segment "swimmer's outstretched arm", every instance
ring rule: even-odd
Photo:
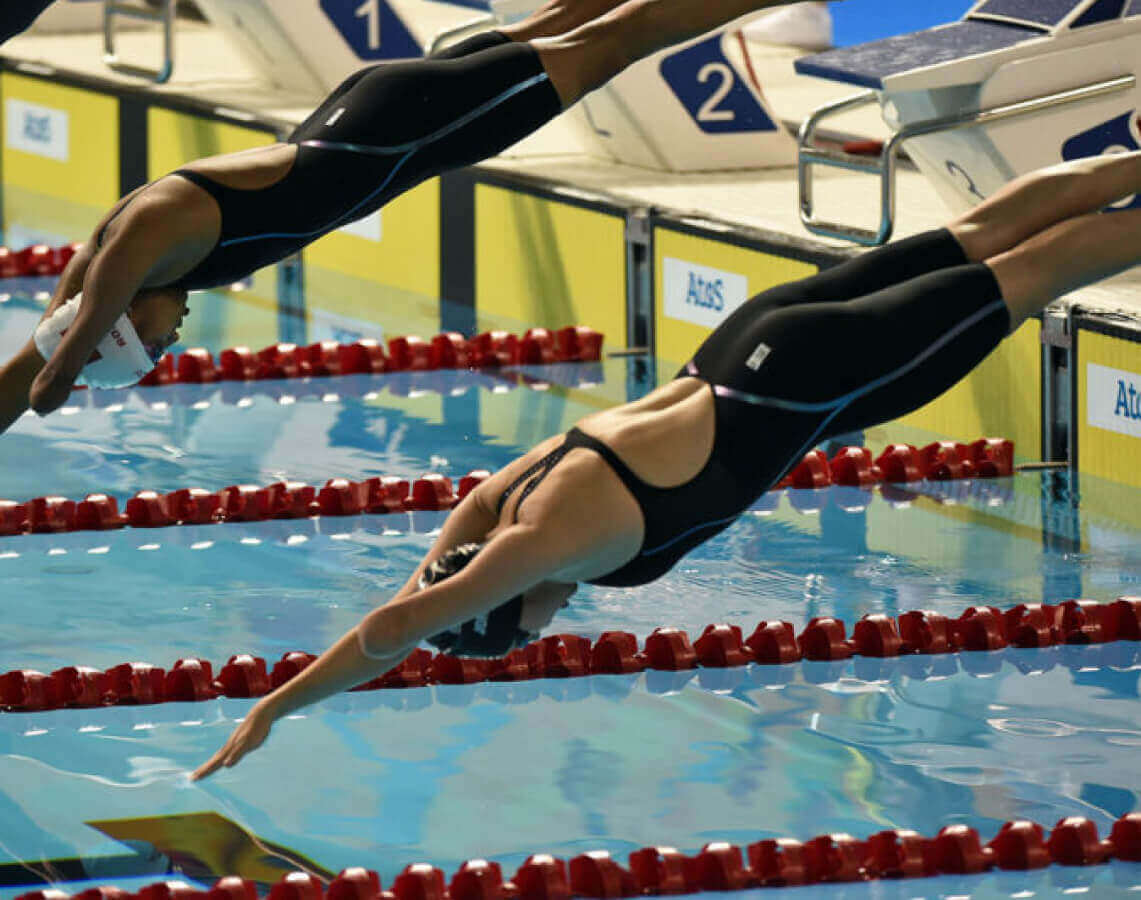
[[[263,743],[275,721],[313,703],[373,679],[398,665],[418,642],[457,623],[479,615],[503,603],[557,572],[564,564],[569,543],[561,530],[516,524],[497,534],[473,560],[456,575],[422,590],[409,593],[407,586],[392,600],[374,610],[299,675],[256,703],[220,750],[193,773],[193,780],[205,778],[222,767],[231,767]]]
[[[4,432],[29,408],[29,393],[33,382],[45,365],[33,341],[29,340],[13,358],[0,369],[0,435]],[[63,303],[75,296],[80,290],[92,255],[90,241],[79,249],[69,262],[61,276],[43,317],[50,315]]]
[[[33,342],[29,341],[15,356],[0,369],[0,433],[6,431],[29,407],[29,393],[32,383],[44,366],[44,362]]]
[[[30,406],[42,416],[57,409],[65,403],[80,372],[89,360],[97,345],[126,310],[150,274],[154,264],[167,250],[171,243],[169,215],[156,207],[150,214],[143,209],[132,218],[130,227],[120,229],[101,251],[80,261],[67,283],[70,290],[78,280],[84,293],[77,317],[53,355],[33,381],[29,395]]]

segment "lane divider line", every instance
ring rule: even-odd
[[[1081,598],[1056,604],[1020,604],[1004,611],[992,606],[971,606],[956,619],[928,610],[907,611],[896,618],[883,614],[866,614],[850,630],[843,620],[831,616],[813,617],[799,634],[790,622],[762,620],[747,639],[739,625],[710,624],[694,642],[685,630],[670,626],[655,628],[640,649],[635,634],[620,631],[604,631],[597,641],[571,634],[550,635],[497,659],[462,658],[416,649],[398,666],[353,691],[421,687],[431,684],[464,684],[636,673],[649,670],[678,672],[700,668],[725,669],[757,664],[765,666],[786,665],[806,660],[836,662],[858,657],[877,659],[1039,648],[1141,640],[1141,597],[1123,597],[1107,604]],[[270,668],[264,658],[248,654],[231,655],[215,677],[213,664],[201,658],[179,658],[169,670],[143,662],[124,663],[105,670],[82,666],[67,666],[46,674],[30,669],[16,669],[0,675],[0,709],[9,712],[215,700],[219,697],[250,698],[262,696],[291,680],[318,657],[310,652],[288,652]]]
[[[269,900],[558,900],[692,894],[707,891],[735,891],[753,888],[976,874],[995,869],[1026,871],[1052,866],[1094,866],[1112,859],[1141,863],[1141,813],[1133,812],[1116,820],[1107,839],[1100,838],[1095,821],[1079,816],[1061,818],[1050,831],[1028,819],[1007,821],[985,845],[978,831],[965,825],[946,825],[931,839],[909,829],[888,829],[860,839],[846,833],[823,834],[803,842],[787,838],[761,840],[742,847],[726,842],[709,842],[693,857],[666,846],[645,847],[631,853],[625,867],[604,850],[588,851],[567,861],[544,852],[531,854],[507,882],[498,863],[484,859],[468,859],[446,883],[443,870],[425,862],[406,865],[385,891],[376,871],[361,867],[345,868],[329,883],[312,872],[296,871],[285,874],[263,895]],[[258,887],[253,881],[234,875],[218,879],[207,892],[178,881],[155,882],[133,894],[114,887],[93,887],[75,895],[75,900],[259,900]],[[16,900],[68,900],[72,896],[53,888],[22,893]]]
[[[300,482],[280,481],[267,486],[233,485],[213,493],[201,488],[184,488],[166,493],[143,489],[127,500],[121,513],[118,499],[106,493],[91,493],[78,502],[61,496],[42,496],[23,502],[0,500],[0,536],[118,529],[123,527],[146,528],[311,517],[451,509],[491,473],[479,469],[460,478],[457,492],[450,478],[434,473],[413,481],[395,476],[376,476],[359,482],[344,478],[331,478],[320,488]],[[821,450],[812,451],[760,502],[759,510],[776,509],[783,489],[821,490],[834,486],[867,489],[878,485],[886,499],[908,502],[917,495],[896,485],[925,480],[939,482],[978,478],[1006,477],[1013,474],[1014,444],[1002,438],[983,438],[969,445],[944,441],[921,448],[893,443],[876,459],[867,447],[845,447],[830,460]]]

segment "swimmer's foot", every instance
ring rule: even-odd
[[[833,45],[833,24],[831,14],[826,4],[817,2],[804,2],[766,12],[741,27],[742,34],[749,40],[764,43],[789,46],[815,51],[830,49]]]

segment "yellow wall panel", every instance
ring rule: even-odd
[[[1077,374],[1078,378],[1077,409],[1078,466],[1081,472],[1133,487],[1141,487],[1141,437],[1112,430],[1093,423],[1098,419],[1091,407],[1091,402],[1109,405],[1110,410],[1121,413],[1117,418],[1121,427],[1127,430],[1136,425],[1135,433],[1141,433],[1141,420],[1129,414],[1138,410],[1128,388],[1141,386],[1141,344],[1083,330],[1078,337]],[[1096,379],[1096,372],[1091,372],[1090,365],[1103,367],[1123,374],[1121,378],[1112,378],[1109,388],[1120,386],[1125,396],[1116,394],[1091,398],[1091,374]],[[1102,379],[1093,381],[1093,389],[1104,394],[1108,388]],[[1124,401],[1124,413],[1118,406],[1119,401]]]
[[[152,180],[168,173],[191,161],[210,156],[241,151],[274,143],[277,138],[268,132],[157,107],[150,107],[147,112],[148,128],[148,178]]]
[[[480,183],[476,188],[476,309],[479,330],[495,327],[521,330],[532,326],[554,328],[581,323],[604,333],[609,348],[626,347],[625,299],[626,295],[625,221],[622,217]]]
[[[924,443],[938,439],[970,442],[981,437],[1004,437],[1015,441],[1017,458],[1024,460],[1041,458],[1041,365],[1040,322],[1031,319],[1009,337],[968,376],[936,400],[903,418],[867,431],[868,446],[879,447],[895,442]]]
[[[0,93],[4,101],[4,141],[0,164],[5,190],[5,221],[23,218],[18,210],[8,209],[9,187],[60,200],[66,204],[103,211],[119,198],[119,102],[114,97],[83,89],[59,85],[40,79],[4,73],[0,77]]]
[[[340,327],[349,332],[354,331],[373,338],[413,335],[429,338],[440,330],[440,303],[438,298],[349,275],[334,270],[318,269],[309,265],[306,254],[305,284],[306,306],[310,327]]]
[[[658,358],[673,367],[687,361],[713,329],[667,316],[664,299],[666,295],[665,262],[667,258],[680,260],[743,277],[747,280],[746,296],[751,297],[774,286],[815,274],[819,269],[818,265],[658,227],[654,234],[655,304],[655,339]]]
[[[323,293],[320,282],[327,272],[340,274],[360,283],[365,296],[347,297],[337,312],[344,315],[361,315],[360,306],[374,308],[373,298],[367,295],[369,284],[378,284],[428,300],[437,305],[440,292],[440,183],[438,178],[433,178],[392,200],[379,211],[379,240],[340,230],[333,232],[310,245],[305,252],[307,287]]]

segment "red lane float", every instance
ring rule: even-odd
[[[0,499],[0,537],[29,532],[57,532],[112,529],[125,526],[153,528],[175,525],[299,518],[319,515],[342,516],[451,509],[491,473],[480,469],[462,477],[457,487],[444,475],[430,474],[412,482],[390,476],[375,477],[359,482],[341,478],[330,479],[320,489],[298,482],[279,482],[267,486],[233,485],[213,494],[198,488],[186,488],[165,494],[146,490],[127,500],[122,515],[116,499],[105,494],[92,494],[78,503],[62,497],[39,497],[23,503]],[[887,465],[873,464],[868,448],[844,447],[829,461],[821,451],[812,450],[781,484],[801,489],[824,489],[835,483],[864,489],[883,480],[885,470],[909,479],[914,472],[922,478],[935,469],[922,469],[923,452],[908,445],[891,445],[880,457]],[[992,437],[969,446],[980,448],[973,458],[990,460],[968,468],[956,464],[953,472],[991,472],[1009,477],[1013,472],[1013,443]],[[1045,627],[1030,613],[1017,640],[1032,641],[1034,628]],[[944,467],[950,451],[933,444],[929,458],[945,460],[936,464]],[[272,365],[287,365],[290,354],[278,354]],[[798,498],[798,508],[812,508],[811,503]],[[1099,627],[1096,622],[1084,622],[1092,633]]]
[[[276,482],[263,487],[255,485],[232,485],[214,493],[198,488],[183,488],[165,494],[145,489],[127,500],[122,514],[115,499],[105,494],[92,494],[79,503],[60,497],[39,497],[24,503],[0,500],[0,536],[22,534],[114,529],[124,527],[146,528],[330,516],[449,510],[491,475],[487,470],[476,470],[460,478],[458,492],[449,477],[432,473],[411,482],[394,476],[378,476],[359,482],[341,478],[329,479],[321,489],[299,482]]]
[[[881,483],[906,483],[924,480],[935,481],[1004,477],[1014,473],[1014,443],[1004,438],[983,438],[969,445],[946,441],[933,443],[921,448],[908,444],[891,444],[874,460],[870,449],[861,447],[844,447],[830,461],[821,450],[812,451],[778,484],[779,488],[819,489],[833,484],[864,488]]]
[[[34,244],[17,251],[6,248],[0,248],[0,279],[25,277],[59,276],[82,244],[74,243],[55,247],[42,244]]]
[[[962,825],[946,826],[930,839],[907,829],[885,830],[863,839],[844,833],[823,834],[803,842],[787,838],[761,840],[743,847],[725,842],[709,842],[692,857],[667,846],[646,847],[630,853],[625,867],[604,850],[588,851],[567,861],[543,852],[529,855],[509,882],[498,863],[481,858],[465,861],[448,882],[442,869],[427,863],[405,865],[385,891],[377,872],[360,866],[342,870],[326,887],[312,873],[295,871],[283,875],[264,896],[269,900],[558,900],[694,894],[699,892],[983,873],[993,869],[1021,871],[1055,865],[1089,867],[1109,860],[1134,861],[1141,859],[1141,813],[1134,812],[1115,820],[1109,839],[1100,840],[1095,822],[1082,816],[1059,819],[1048,836],[1043,825],[1027,820],[1007,821],[992,840],[984,844],[978,830]],[[207,892],[179,881],[156,882],[133,894],[114,888],[90,888],[75,898],[105,900],[259,900],[254,882],[234,875],[218,879]],[[16,900],[70,900],[70,895],[50,887],[21,894]]]
[[[636,636],[627,632],[604,632],[596,641],[570,634],[548,635],[499,659],[462,659],[417,649],[395,668],[352,690],[420,687],[431,684],[470,684],[486,681],[515,681],[637,673],[645,670],[684,671],[699,668],[733,668],[748,665],[786,665],[801,660],[837,662],[860,656],[877,659],[985,651],[1019,644],[1009,640],[1008,621],[1019,621],[1019,606],[1005,612],[989,607],[971,607],[955,620],[929,611],[909,611],[896,618],[871,613],[856,622],[849,640],[845,623],[836,617],[814,617],[798,635],[790,622],[761,621],[746,639],[739,625],[709,624],[694,643],[682,628],[655,628],[640,650]],[[12,712],[31,712],[58,708],[205,700],[220,696],[248,698],[261,696],[289,681],[317,658],[313,654],[292,650],[270,667],[265,659],[249,654],[233,654],[214,677],[212,665],[204,659],[179,659],[168,671],[139,661],[102,671],[74,665],[46,674],[28,668],[0,674],[0,709]],[[1042,607],[1055,625],[1035,632],[1036,646],[1141,641],[1141,597],[1122,597],[1108,604],[1079,599]]]
[[[406,371],[427,371],[445,369],[478,369],[510,365],[567,362],[595,362],[601,359],[604,335],[585,326],[571,326],[552,332],[546,329],[531,329],[521,338],[507,332],[489,331],[469,339],[456,332],[443,332],[427,340],[417,336],[393,337],[384,344],[366,338],[349,344],[326,340],[305,346],[289,343],[277,343],[256,351],[244,346],[223,349],[216,360],[205,348],[191,348],[178,355],[165,354],[154,370],[139,382],[139,386],[160,386],[175,383],[207,384],[222,381],[245,381],[304,378]]]

